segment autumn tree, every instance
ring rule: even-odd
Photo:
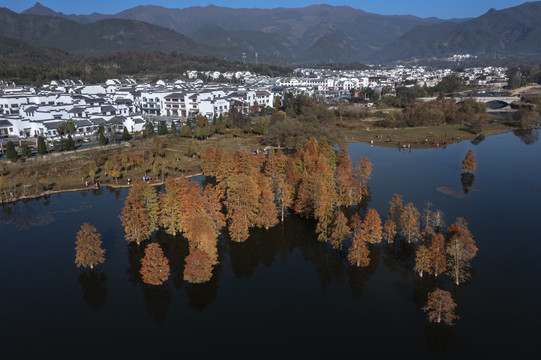
[[[275,197],[278,205],[279,215],[283,223],[286,211],[293,203],[294,191],[294,187],[288,180],[287,175],[288,157],[280,151],[272,151],[266,160],[264,167],[265,174],[270,177],[274,189]]]
[[[449,226],[447,236],[448,239],[447,244],[447,273],[453,280],[457,286],[469,279],[470,275],[470,265],[469,261],[474,258],[478,250],[475,244],[473,237],[468,228],[468,223],[462,218],[457,218],[454,224]]]
[[[390,219],[387,219],[383,227],[382,237],[386,242],[390,244],[394,242],[394,239],[396,235],[396,222]]]
[[[347,148],[345,144],[341,144],[340,148],[336,157],[337,166],[336,167],[335,175],[337,198],[337,206],[349,206],[353,204],[354,188],[355,180],[353,176],[353,166]]]
[[[419,225],[419,220],[420,214],[416,207],[412,203],[408,203],[404,208],[400,215],[398,223],[399,232],[402,237],[409,243],[417,241],[420,232]]]
[[[468,151],[462,163],[462,170],[467,172],[471,172],[475,171],[476,167],[476,161],[472,150],[468,150]]]
[[[377,210],[373,209],[368,209],[365,219],[362,226],[366,233],[367,238],[366,241],[373,244],[380,243],[382,239],[382,230],[381,219]]]
[[[357,228],[354,224],[353,229],[353,237],[352,244],[348,252],[347,258],[350,264],[359,267],[365,267],[369,265],[370,261],[369,255],[370,251],[368,248],[366,241],[366,232],[361,228]]]
[[[184,189],[185,179],[183,178],[178,179],[172,178],[167,178],[165,186],[165,192],[160,194],[159,199],[159,224],[164,228],[166,233],[175,236],[182,231],[181,220],[180,198]]]
[[[170,274],[170,269],[168,260],[165,256],[159,244],[155,243],[149,244],[145,250],[145,255],[141,262],[142,266],[140,272],[141,273],[143,282],[152,285],[160,285],[168,279]]]
[[[357,162],[354,175],[355,186],[354,189],[355,203],[360,203],[368,194],[368,187],[367,183],[371,178],[372,170],[373,166],[371,162],[365,157],[360,156]]]
[[[199,249],[193,249],[190,253],[185,260],[186,264],[184,270],[184,279],[191,283],[202,283],[206,282],[211,279],[212,275],[212,261],[205,252]]]
[[[267,230],[272,227],[273,227],[279,222],[278,217],[278,210],[276,206],[275,200],[275,196],[273,192],[271,181],[264,174],[260,173],[258,177],[258,183],[260,194],[258,209],[259,208],[257,219],[257,225],[266,229]]]
[[[403,209],[403,196],[397,193],[393,194],[392,198],[389,202],[388,219],[389,219],[397,223],[399,219]]]
[[[222,147],[218,144],[215,150],[210,147],[203,150],[201,154],[201,165],[202,171],[206,176],[210,176],[215,177],[219,183],[232,174],[233,170],[233,161],[232,157],[228,152],[224,151]]]
[[[422,279],[424,273],[432,274],[432,270],[430,266],[430,252],[424,245],[420,245],[416,252],[415,265],[413,270],[420,274],[419,275]]]
[[[447,266],[446,255],[445,240],[443,235],[438,233],[433,233],[431,236],[430,243],[428,247],[430,262],[430,267],[433,274],[437,277],[445,271]]]
[[[453,320],[460,318],[454,312],[457,305],[452,298],[450,292],[437,288],[434,291],[428,294],[428,300],[426,306],[422,308],[428,315],[428,319],[430,322],[441,323],[441,321],[448,325],[453,325]]]
[[[249,228],[255,224],[257,219],[260,192],[256,182],[251,176],[243,174],[237,174],[229,177],[227,181],[228,185],[227,194],[227,199],[225,202],[229,227],[229,232],[232,240],[238,242],[243,242],[249,237]]]
[[[151,193],[146,189],[145,189],[148,184],[138,181],[131,187],[125,202],[125,205],[120,216],[126,234],[125,236],[127,241],[132,242],[136,242],[138,246],[143,241],[149,238],[153,231],[156,225],[152,223],[153,217],[157,217],[157,213],[151,216],[151,212],[147,206],[147,203],[145,199],[145,193]]]
[[[79,267],[90,267],[91,270],[95,265],[103,263],[105,259],[104,255],[106,250],[101,247],[102,243],[100,234],[96,232],[96,228],[88,223],[83,223],[80,230],[77,232],[76,239],[76,249],[75,264]]]
[[[350,235],[351,231],[348,225],[348,221],[346,217],[342,211],[339,210],[335,212],[330,229],[330,233],[329,240],[334,249],[342,249],[342,245],[346,238]]]
[[[336,165],[334,157],[334,151],[325,142],[319,143],[315,139],[311,139],[296,153],[295,166],[301,169],[301,176],[298,187],[296,201],[294,207],[296,212],[302,216],[308,217],[312,216],[317,220],[316,231],[319,241],[327,241],[328,235],[328,227],[331,221],[337,199],[333,169]]]

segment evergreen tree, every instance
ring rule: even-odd
[[[144,127],[144,132],[145,136],[150,137],[151,137],[155,136],[155,131],[154,126],[152,122],[147,122]]]
[[[107,145],[107,140],[104,135],[103,132],[100,132],[98,136],[99,142],[101,146],[103,146]]]
[[[169,133],[168,131],[166,122],[162,121],[164,122],[160,122],[158,128],[158,134],[161,135],[165,135]]]
[[[176,125],[174,121],[172,121],[171,126],[171,134],[175,136],[177,135],[177,130]]]
[[[47,153],[47,148],[43,137],[41,136],[39,136],[38,139],[38,145],[37,150],[40,155],[43,155]]]
[[[15,148],[14,144],[10,141],[8,141],[6,148],[6,157],[12,162],[17,162],[18,160],[18,153]]]
[[[69,134],[66,141],[65,149],[68,151],[76,150],[75,149],[75,143],[71,135],[72,134]]]
[[[129,141],[131,137],[129,133],[127,128],[124,125],[123,133],[122,137],[124,141]]]
[[[104,256],[106,250],[101,247],[102,243],[100,234],[96,232],[96,228],[88,223],[84,223],[76,236],[76,253],[75,264],[79,267],[90,267],[92,270],[95,265],[102,263],[106,260]]]
[[[30,148],[26,143],[25,145],[23,145],[21,150],[23,158],[24,157],[30,157],[32,156],[32,152]]]

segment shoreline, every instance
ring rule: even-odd
[[[437,143],[432,144],[432,140],[439,137],[434,133],[432,139],[428,134],[432,134],[431,130],[435,130],[430,127],[424,128],[375,129],[370,129],[371,137],[362,136],[361,138],[350,133],[347,137],[347,143],[362,143],[376,147],[394,148],[400,151],[439,149],[443,149],[450,145],[473,140],[480,135],[488,137],[513,131],[515,128],[511,127],[503,128],[496,131],[485,134],[466,134],[462,135],[458,138],[452,137],[450,141],[446,141],[445,144]],[[62,193],[90,190],[97,189],[93,186],[75,186],[69,187],[69,184],[67,188],[59,190],[47,190],[37,194],[12,197],[6,200],[0,199],[0,206],[17,202],[36,199],[46,196]],[[407,132],[412,130],[417,131],[424,129],[428,131],[426,138],[428,141],[423,144],[411,142],[403,142],[393,141],[392,137],[400,137],[396,132]],[[126,183],[121,184],[107,183],[100,186],[107,187],[115,189],[120,188],[128,188],[131,186]],[[166,183],[163,181],[150,182],[154,186],[160,186]],[[384,133],[392,133],[391,137],[391,141],[386,141]],[[201,175],[203,174],[200,172],[184,176],[189,178]],[[380,136],[376,142],[376,135]]]
[[[0,206],[13,203],[20,201],[33,200],[43,197],[51,195],[65,193],[82,191],[93,190],[98,190],[102,188],[111,188],[115,189],[130,188],[132,185],[124,184],[105,184],[97,188],[94,186],[72,188],[59,190],[48,190],[43,192],[39,194],[31,195],[26,195],[16,198],[5,201],[0,202]],[[165,180],[161,181],[151,182],[149,183],[153,186],[162,186],[165,184]],[[203,175],[201,172],[196,174],[192,174],[184,177],[189,178],[198,176]]]

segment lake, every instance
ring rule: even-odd
[[[286,222],[268,231],[254,230],[246,243],[238,244],[221,237],[219,244],[220,261],[209,283],[190,286],[181,279],[188,243],[158,231],[152,239],[160,243],[171,264],[171,278],[159,288],[142,284],[138,272],[144,249],[126,243],[119,215],[128,191],[124,189],[66,193],[0,207],[0,264],[2,324],[0,350],[5,358],[142,358],[175,356],[180,358],[209,357],[265,358],[284,357],[340,358],[344,357],[393,358],[450,358],[479,356],[483,358],[524,355],[534,352],[541,334],[539,329],[541,294],[540,276],[541,152],[538,131],[509,133],[488,137],[474,145],[469,141],[439,149],[415,150],[408,152],[356,143],[349,144],[350,157],[367,156],[374,165],[373,177],[369,182],[371,197],[368,207],[377,209],[385,220],[390,197],[397,192],[421,209],[428,200],[445,213],[448,226],[459,216],[466,219],[479,249],[470,282],[456,288],[447,277],[421,279],[413,272],[414,252],[404,244],[372,246],[370,267],[358,270],[346,264],[345,256],[316,240],[314,222],[289,215]],[[91,274],[74,266],[75,235],[84,221],[95,225],[107,250],[106,261]],[[430,325],[423,310],[427,295],[436,285],[451,292],[458,305],[456,311],[460,318],[453,327]],[[460,165],[468,149],[472,149],[478,164],[474,180],[467,193],[462,189]]]

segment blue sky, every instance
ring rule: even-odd
[[[256,7],[263,8],[286,7],[301,7],[313,4],[325,3],[332,5],[346,5],[373,13],[389,15],[402,15],[409,14],[422,17],[428,17],[433,16],[441,18],[466,17],[475,17],[483,14],[491,8],[501,9],[518,5],[525,2],[525,0],[369,0],[316,1],[304,0],[271,1],[255,0],[246,1],[234,0],[216,0],[212,1],[196,0],[152,0],[148,1],[106,0],[40,0],[41,4],[54,10],[70,14],[88,14],[94,12],[113,14],[135,6],[152,4],[172,8],[184,8],[192,6],[203,6],[211,4],[229,7]],[[19,12],[32,6],[37,0],[0,0],[0,6]]]

